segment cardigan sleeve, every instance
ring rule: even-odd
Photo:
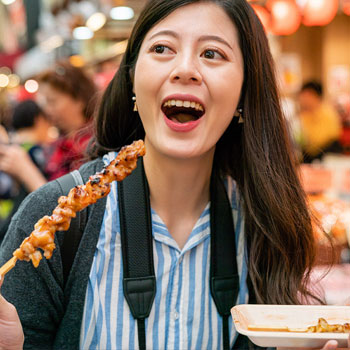
[[[50,260],[42,259],[38,268],[34,268],[31,262],[18,261],[15,267],[6,275],[1,292],[8,301],[15,305],[21,321],[25,336],[24,349],[78,349],[79,335],[86,285],[94,251],[104,210],[105,198],[88,208],[94,218],[88,224],[78,251],[71,272],[71,281],[64,287],[62,261],[60,247],[62,245],[64,232],[56,232],[55,239],[56,248]],[[0,261],[1,265],[11,258],[13,251],[19,247],[23,240],[33,231],[34,225],[43,215],[50,215],[57,204],[57,200],[62,194],[57,181],[52,181],[27,196],[14,216],[0,249]],[[103,164],[100,158],[84,165],[79,169],[85,183],[89,176],[102,168]]]
[[[24,349],[50,349],[54,340],[55,333],[64,312],[63,278],[59,246],[61,238],[58,232],[55,238],[56,248],[50,260],[43,258],[38,267],[34,268],[31,262],[17,261],[16,265],[5,277],[1,292],[6,299],[15,306],[21,320],[25,336]],[[12,257],[12,253],[33,230],[34,225],[38,219],[45,215],[50,214],[57,204],[57,199],[60,193],[57,183],[53,182],[45,185],[38,190],[32,193],[26,198],[13,218],[0,249],[0,265]]]

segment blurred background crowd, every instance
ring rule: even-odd
[[[134,22],[147,0],[0,0],[0,242],[6,232],[10,220],[27,194],[44,184],[78,167],[83,161],[92,131],[92,119],[100,96],[117,70]],[[302,181],[309,198],[310,207],[332,240],[335,248],[335,266],[328,275],[326,296],[329,303],[336,303],[350,297],[350,277],[350,257],[349,249],[350,239],[350,0],[255,0],[250,2],[263,24],[267,34],[276,64],[281,96]],[[315,236],[319,241],[319,270],[315,270],[315,276],[322,274],[322,266],[333,259],[328,243],[315,229]]]

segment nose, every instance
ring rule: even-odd
[[[180,82],[184,84],[200,84],[202,81],[202,76],[199,70],[199,66],[197,60],[192,55],[188,54],[183,54],[178,56],[175,61],[175,65],[171,74],[170,78],[172,82]]]

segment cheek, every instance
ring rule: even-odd
[[[215,127],[211,128],[214,130],[216,129],[219,136],[220,138],[222,134],[223,134],[230,124],[234,117],[234,112],[224,112],[220,114],[219,113],[219,118],[214,121]]]
[[[57,112],[61,111],[65,108],[62,108],[65,104],[63,97],[62,99],[58,98],[60,99],[56,99],[51,105],[52,109],[53,110]]]
[[[150,95],[154,94],[156,87],[156,83],[158,80],[158,74],[156,69],[150,69],[149,65],[142,59],[137,65],[135,69],[134,87],[134,91],[139,102]]]
[[[138,112],[142,123],[147,134],[150,131],[156,120],[155,115],[155,110],[154,106],[150,103],[149,102],[149,98],[148,100],[147,96],[143,95],[142,97],[138,98]]]
[[[215,94],[217,99],[221,99],[222,100],[221,104],[223,105],[230,106],[234,110],[235,110],[239,101],[240,96],[243,83],[243,67],[240,67],[240,65],[236,65],[228,69],[223,69],[217,72],[216,72],[215,76],[211,75],[211,84],[214,88],[212,90],[214,95]]]
[[[235,87],[231,85],[227,86],[222,86],[216,90],[216,96],[215,100],[216,100],[215,106],[216,112],[220,117],[221,119],[226,120],[231,120],[233,117],[238,107],[240,97],[241,89],[239,85],[239,87]]]
[[[139,114],[141,118],[143,124],[148,122],[158,113],[158,109],[157,98],[161,86],[159,74],[153,69],[151,70],[149,66],[142,61],[136,67],[135,71],[134,88],[134,92],[136,96],[136,101]]]

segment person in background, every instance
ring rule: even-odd
[[[0,242],[5,234],[12,217],[27,194],[35,190],[47,182],[45,170],[46,165],[45,146],[52,141],[49,136],[49,130],[52,125],[36,102],[32,100],[27,100],[20,103],[14,108],[11,120],[11,131],[9,135],[8,142],[0,144],[0,170],[3,174],[7,174],[11,180],[7,182],[7,187],[1,180],[1,197],[0,206],[2,210],[2,221],[0,227]]]
[[[305,83],[302,87],[298,97],[300,106],[301,141],[301,147],[303,155],[302,161],[305,163],[310,163],[316,159],[321,159],[324,154],[328,152],[333,152],[337,153],[341,152],[340,138],[342,130],[341,120],[335,109],[323,100],[323,88],[320,82],[314,81],[310,81]]]
[[[56,64],[53,68],[40,74],[38,77],[39,86],[38,101],[53,123],[59,130],[60,136],[56,143],[52,146],[52,151],[48,158],[46,170],[50,181],[67,173],[80,165],[83,159],[85,150],[91,135],[89,128],[90,121],[94,111],[97,97],[97,90],[91,78],[85,73],[83,69],[73,66],[67,62],[61,62]]]
[[[143,138],[147,150],[143,160],[150,196],[152,235],[152,248],[157,286],[155,300],[145,327],[147,349],[223,349],[225,325],[210,293],[210,255],[211,247],[210,184],[212,172],[219,174],[224,183],[229,204],[235,220],[231,235],[237,242],[237,253],[234,260],[239,267],[238,303],[301,304],[301,298],[310,296],[309,279],[315,256],[315,243],[308,208],[295,166],[295,160],[280,104],[272,57],[262,24],[246,0],[150,0],[139,16],[129,40],[120,68],[105,92],[96,121],[96,132],[91,157],[96,159],[82,166],[80,172],[84,180],[114,159],[121,146]],[[2,291],[5,297],[16,306],[24,329],[26,349],[138,349],[138,321],[133,318],[123,293],[122,248],[118,207],[120,199],[115,181],[106,199],[89,207],[87,223],[66,284],[63,275],[60,243],[63,233],[58,231],[55,238],[56,248],[50,260],[43,259],[37,269],[29,263],[20,261],[7,275]],[[11,224],[0,251],[0,264],[6,262],[31,229],[36,221],[55,207],[60,189],[56,182],[52,181],[27,197]],[[239,336],[230,317],[226,349],[258,349],[245,337]],[[323,349],[335,349],[338,344],[330,342]]]
[[[67,173],[80,165],[84,157],[86,147],[91,136],[89,125],[95,107],[94,102],[97,97],[94,83],[81,68],[74,67],[66,62],[58,63],[50,70],[44,72],[37,78],[40,82],[39,105],[43,107],[41,113],[37,113],[38,118],[35,118],[35,124],[30,131],[24,127],[18,132],[19,127],[25,118],[26,108],[29,108],[27,118],[41,108],[33,106],[33,100],[18,108],[18,116],[15,121],[16,137],[17,141],[26,141],[37,138],[37,144],[47,139],[48,131],[47,119],[39,118],[45,115],[60,132],[60,138],[45,149],[45,165],[43,170],[45,177],[37,170],[38,160],[30,159],[20,146],[2,145],[0,149],[0,169],[18,178],[30,192],[45,184],[47,180],[52,180]],[[30,154],[38,154],[38,149],[34,150]],[[24,167],[29,171],[23,171]]]

